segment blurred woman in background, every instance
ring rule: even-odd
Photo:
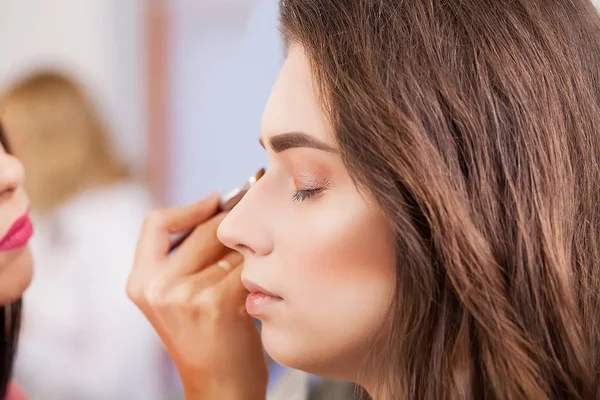
[[[55,72],[40,72],[23,80],[12,88],[0,101],[0,115],[14,154],[23,162],[27,178],[25,188],[31,199],[31,210],[37,233],[30,246],[37,265],[36,275],[25,297],[20,348],[15,369],[16,376],[30,399],[164,399],[163,377],[164,355],[155,332],[125,296],[124,286],[133,257],[138,231],[145,214],[153,203],[145,187],[133,179],[128,168],[111,144],[106,129],[83,89],[68,77]]]
[[[24,174],[22,164],[11,154],[3,129],[0,123],[0,192],[3,199],[0,209],[0,260],[0,326],[4,327],[4,334],[0,336],[0,396],[4,395],[6,400],[22,400],[23,396],[19,388],[10,381],[17,347],[20,326],[22,305],[21,294],[31,282],[33,264],[30,250],[26,245],[33,233],[32,225],[28,215],[29,205],[29,200],[22,186]]]

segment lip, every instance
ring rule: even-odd
[[[254,317],[259,317],[267,311],[269,307],[274,305],[281,301],[282,298],[270,292],[258,285],[246,279],[242,279],[243,284],[249,292],[246,301],[245,307],[248,314]]]
[[[242,283],[243,285],[247,290],[250,294],[255,293],[261,293],[274,298],[280,298],[279,296],[269,291],[257,284],[251,281],[244,278],[242,278]]]
[[[8,252],[22,247],[26,245],[33,234],[33,225],[29,216],[29,208],[27,211],[13,223],[2,239],[0,239],[0,252]]]

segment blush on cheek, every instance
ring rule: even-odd
[[[393,236],[383,216],[362,205],[350,210],[346,209],[330,213],[328,217],[315,218],[313,223],[305,223],[305,227],[303,232],[296,230],[296,235],[302,235],[303,240],[299,237],[297,243],[299,248],[305,255],[304,274],[320,277],[319,281],[327,280],[332,284],[343,282],[351,286],[355,285],[359,287],[372,284],[388,284],[394,281],[395,273],[395,261]]]
[[[272,351],[288,355],[298,350],[301,342],[304,354],[294,354],[303,359],[305,364],[294,368],[307,369],[310,364],[323,362],[324,358],[336,363],[338,368],[353,362],[359,363],[363,353],[373,341],[377,327],[381,326],[392,298],[395,281],[395,261],[392,235],[384,219],[362,207],[347,203],[342,207],[327,210],[319,215],[278,232],[282,240],[278,241],[278,276],[282,278],[286,314],[278,321],[269,321],[265,338],[272,341]],[[320,368],[316,364],[309,368]]]

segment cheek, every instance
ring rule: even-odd
[[[21,297],[23,293],[29,285],[31,281],[33,272],[33,263],[30,250],[26,247],[18,251],[0,254],[0,306],[9,303]]]
[[[302,209],[311,211],[309,216],[297,210],[293,218],[287,218],[287,224],[279,224],[275,237],[275,254],[277,265],[273,272],[277,277],[283,300],[281,313],[263,323],[263,343],[267,351],[274,359],[287,366],[317,374],[351,381],[367,355],[375,337],[376,331],[383,323],[394,292],[395,276],[395,260],[392,234],[384,218],[366,208],[362,200],[349,201],[347,197],[330,205],[322,203]]]
[[[290,307],[290,315],[315,330],[335,330],[351,332],[362,327],[373,327],[380,324],[393,295],[395,276],[395,266],[392,235],[383,217],[366,207],[362,201],[357,199],[354,203],[347,201],[340,206],[339,202],[329,207],[315,207],[310,218],[303,218],[287,228],[279,235],[286,240],[278,243],[279,264],[286,279],[284,289],[286,305]]]

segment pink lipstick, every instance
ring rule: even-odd
[[[12,225],[4,236],[0,241],[0,252],[8,252],[22,247],[26,245],[33,234],[33,225],[30,219],[28,210],[25,214],[17,219]]]

